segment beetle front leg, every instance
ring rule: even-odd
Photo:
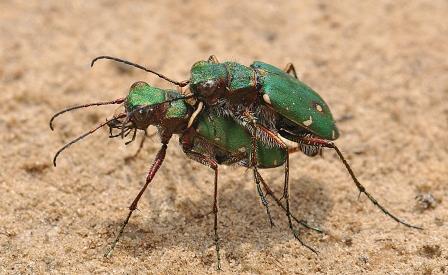
[[[117,236],[113,242],[111,246],[104,255],[105,257],[109,257],[112,253],[122,234],[125,228],[129,221],[132,214],[137,208],[138,203],[144,192],[154,177],[156,173],[162,164],[164,160],[166,153],[167,147],[167,143],[163,143],[161,148],[157,154],[154,162],[149,170],[146,180],[145,184],[129,207],[129,212],[121,227]]]
[[[345,158],[337,146],[332,142],[327,141],[322,139],[310,137],[305,137],[301,138],[298,138],[297,142],[305,144],[325,147],[334,149],[346,168],[351,177],[353,181],[357,187],[360,193],[364,193],[373,204],[380,209],[383,213],[391,218],[397,222],[411,228],[420,229],[424,229],[421,227],[412,225],[400,219],[391,213],[376,200],[366,189],[358,180],[350,166]]]
[[[294,65],[291,63],[289,63],[285,66],[284,71],[287,73],[292,75],[297,79],[299,79],[296,72]]]
[[[131,156],[127,159],[135,159],[139,154],[140,153],[147,138],[151,138],[155,136],[157,133],[158,132],[151,133],[153,134],[148,135],[146,130],[145,130],[143,135],[139,144],[139,146],[137,150],[134,155]]]

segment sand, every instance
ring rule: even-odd
[[[294,63],[301,79],[319,92],[331,107],[342,135],[338,142],[361,181],[373,195],[393,213],[411,223],[423,226],[423,231],[406,228],[385,216],[362,195],[358,200],[358,191],[333,151],[326,150],[323,158],[309,158],[301,154],[292,155],[290,180],[293,213],[324,229],[326,234],[301,230],[304,241],[319,251],[318,257],[301,246],[289,231],[284,214],[271,205],[276,226],[271,228],[257,196],[250,172],[243,168],[220,167],[220,213],[219,230],[221,239],[223,274],[440,274],[448,272],[448,21],[448,2],[443,0],[421,1],[260,1],[243,4],[238,1],[105,1],[0,1],[0,71],[2,102],[0,106],[0,273],[62,273],[75,274],[100,273],[199,274],[214,273],[216,266],[211,215],[213,184],[213,171],[186,159],[175,138],[170,142],[166,160],[144,197],[111,258],[106,260],[103,255],[127,213],[127,208],[144,182],[146,173],[160,145],[158,138],[154,136],[135,160],[128,159],[138,147],[136,142],[126,147],[121,139],[108,139],[105,129],[75,145],[61,155],[57,168],[52,167],[51,158],[60,146],[113,115],[116,107],[99,107],[67,114],[55,120],[55,132],[49,130],[48,121],[52,114],[67,106],[124,97],[133,81],[143,80],[160,87],[174,87],[150,74],[102,61],[90,70],[89,63],[93,57],[105,54],[125,58],[148,66],[177,80],[187,80],[191,64],[214,54],[221,60],[234,60],[248,65],[254,60],[261,60],[282,67],[289,62]],[[262,170],[265,177],[279,195],[282,188],[282,169]]]

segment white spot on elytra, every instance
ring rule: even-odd
[[[313,122],[311,115],[308,120],[304,121],[303,122],[304,125],[306,126],[310,126]]]
[[[267,104],[271,105],[271,102],[269,96],[266,94],[263,95],[263,99]]]
[[[332,130],[332,138],[335,139],[335,138],[336,134],[335,136],[335,132],[336,131]]]
[[[315,106],[317,111],[322,112],[323,110],[322,106],[318,104],[316,104],[316,106]]]

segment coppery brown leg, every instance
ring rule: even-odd
[[[261,176],[260,177],[260,181],[265,189],[267,195],[271,196],[280,208],[282,208],[285,212],[286,214],[286,207],[282,204],[281,199],[280,199],[276,196],[275,195],[271,188],[270,188]],[[306,228],[313,230],[320,233],[324,233],[321,229],[308,225],[305,220],[301,220],[297,219],[291,212],[291,217],[298,223]]]
[[[272,137],[272,141],[279,147],[284,149],[286,152],[286,158],[284,174],[284,192],[283,196],[285,199],[286,206],[285,208],[286,214],[288,221],[289,227],[292,232],[294,236],[301,244],[309,249],[313,252],[317,254],[317,251],[312,248],[304,243],[301,239],[299,235],[299,231],[294,228],[292,221],[290,209],[289,196],[289,151],[287,145],[271,131],[263,127],[257,127],[256,122],[254,118],[251,119],[250,115],[246,112],[248,118],[252,125],[251,125],[254,130],[252,136],[252,151],[250,163],[254,173],[254,177],[258,188],[259,184],[259,181],[264,181],[259,173],[257,169],[257,159],[256,155],[257,149],[257,134],[258,130],[265,132]],[[269,209],[266,198],[264,199],[267,212],[271,222],[271,226],[273,225],[272,218],[271,218]],[[262,197],[262,203],[264,195],[260,197]]]
[[[286,213],[288,220],[289,227],[293,234],[296,239],[304,246],[316,254],[318,254],[318,252],[314,249],[303,242],[300,237],[300,232],[294,228],[291,217],[290,207],[289,200],[289,153],[287,153],[287,156],[285,166],[285,172],[284,195],[286,207]]]
[[[269,195],[274,198],[274,199],[277,203],[286,213],[288,219],[288,223],[290,228],[295,238],[296,239],[305,247],[317,254],[317,251],[305,243],[304,243],[300,237],[298,230],[297,230],[293,227],[291,218],[292,218],[297,222],[308,228],[316,231],[322,233],[322,231],[318,229],[314,228],[310,226],[305,222],[296,218],[290,213],[289,206],[289,199],[288,201],[289,196],[287,192],[285,199],[286,201],[286,207],[284,206],[278,198],[276,198],[272,191],[261,176],[261,175],[258,174],[259,178],[265,189],[268,195]]]
[[[217,258],[217,270],[221,270],[221,265],[220,250],[218,230],[218,165],[216,161],[206,156],[196,152],[193,152],[190,147],[191,145],[188,140],[188,136],[187,135],[181,138],[182,146],[184,152],[189,158],[206,166],[214,170],[215,174],[214,181],[214,200],[213,204],[214,222],[214,237],[215,247]]]
[[[208,62],[218,64],[219,62],[216,56],[215,55],[211,55],[208,59]]]
[[[262,203],[265,208],[271,227],[275,225],[272,218],[269,207],[269,203],[266,198],[261,188],[259,178],[259,174],[257,166],[258,165],[257,160],[258,160],[257,153],[257,143],[258,139],[257,134],[258,130],[269,131],[269,130],[263,128],[257,129],[256,119],[250,114],[249,110],[246,110],[243,116],[245,120],[249,121],[249,124],[253,130],[251,136],[251,150],[250,154],[249,167],[252,168],[254,180],[256,184],[256,188],[259,195]]]
[[[149,170],[146,180],[145,184],[129,207],[129,212],[121,227],[117,236],[113,242],[111,246],[107,251],[104,256],[109,257],[112,253],[122,234],[126,226],[127,225],[132,214],[137,208],[138,203],[144,192],[154,177],[156,173],[162,164],[166,154],[167,145],[165,142],[157,154],[154,162]]]
[[[285,66],[284,71],[287,73],[292,75],[297,79],[299,79],[296,72],[294,65],[291,63],[289,63]]]
[[[266,198],[265,193],[264,195],[262,188],[261,190],[259,175],[260,175],[257,169],[251,169],[253,170],[254,178],[256,184],[256,188],[261,201],[264,206],[265,206],[269,222],[270,222],[271,227],[275,226],[275,225],[272,218],[269,207],[269,203]]]
[[[156,135],[157,133],[158,132],[151,133],[153,134],[148,135],[146,131],[144,131],[144,135],[142,137],[138,148],[135,154],[130,157],[132,159],[136,158],[138,156],[142,149],[146,139],[149,138],[150,138]]]
[[[411,228],[420,229],[424,229],[421,227],[412,225],[400,219],[391,213],[385,208],[380,204],[378,202],[365,188],[358,180],[350,166],[336,145],[332,142],[325,140],[317,138],[309,137],[305,137],[301,138],[298,138],[297,142],[306,144],[311,145],[321,146],[334,149],[346,168],[352,179],[358,189],[360,193],[364,193],[373,204],[380,209],[383,213],[399,223]]]

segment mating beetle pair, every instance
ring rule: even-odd
[[[214,56],[193,65],[190,80],[180,82],[174,81],[158,73],[134,63],[107,56],[102,56],[92,60],[92,66],[98,59],[110,59],[131,65],[152,73],[181,87],[189,85],[190,95],[183,95],[175,91],[159,89],[142,82],[133,84],[127,97],[107,102],[100,102],[72,107],[55,114],[50,122],[50,128],[55,117],[65,112],[84,107],[112,104],[123,104],[126,110],[64,146],[55,156],[54,164],[60,152],[72,144],[106,125],[110,128],[110,137],[125,137],[133,131],[132,142],[138,129],[145,131],[151,125],[157,126],[162,145],[149,171],[145,184],[129,208],[130,211],[108,253],[112,252],[142,195],[164,160],[168,143],[174,133],[179,135],[183,150],[188,157],[213,169],[215,173],[214,205],[213,210],[215,217],[214,223],[215,243],[219,269],[220,263],[218,228],[217,186],[218,176],[218,164],[237,164],[252,168],[257,189],[272,224],[268,203],[260,185],[264,187],[266,194],[271,196],[287,215],[289,226],[296,239],[315,252],[312,248],[304,244],[292,224],[292,219],[308,228],[314,229],[290,214],[289,199],[289,154],[299,149],[309,156],[316,156],[323,147],[333,148],[341,159],[361,193],[365,193],[370,200],[386,214],[398,222],[410,227],[419,228],[402,221],[390,213],[375,200],[358,181],[341,152],[331,141],[337,138],[339,134],[328,106],[318,94],[298,80],[293,66],[289,65],[285,71],[263,62],[255,62],[249,67],[233,62],[219,63]],[[258,168],[270,168],[285,165],[285,178],[283,194],[285,205],[274,194],[258,172]],[[289,148],[278,135],[298,143],[298,148]],[[188,97],[196,100],[195,109],[187,102]],[[119,134],[113,134],[114,129],[122,130]]]

